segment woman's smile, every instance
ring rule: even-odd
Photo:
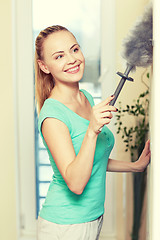
[[[78,73],[80,69],[80,65],[79,65],[72,67],[64,71],[70,74],[74,74]]]

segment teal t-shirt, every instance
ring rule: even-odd
[[[81,195],[77,195],[70,190],[64,180],[57,167],[44,139],[41,131],[41,127],[43,122],[46,118],[54,118],[58,119],[64,123],[68,127],[71,137],[73,145],[76,155],[77,155],[80,149],[87,129],[89,124],[89,121],[80,116],[71,110],[66,106],[60,102],[54,99],[47,99],[44,103],[39,116],[38,128],[48,153],[51,165],[53,169],[53,176],[47,194],[45,201],[39,214],[40,216],[48,221],[59,224],[75,224],[87,222],[91,221],[96,219],[104,213],[105,190],[106,176],[106,172],[108,160],[109,156],[114,144],[114,137],[112,133],[107,126],[104,126],[101,132],[98,136],[96,146],[95,154],[92,171],[90,178],[82,194]],[[94,104],[92,96],[85,90],[81,90],[88,100],[92,107]],[[62,150],[63,152],[63,145]]]

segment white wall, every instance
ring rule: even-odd
[[[0,43],[0,51],[1,55],[0,60],[0,73],[1,77],[0,82],[0,120],[0,159],[1,163],[0,172],[0,232],[0,239],[7,240],[16,240],[17,233],[16,228],[16,186],[15,181],[16,177],[15,164],[15,152],[14,129],[14,119],[13,88],[13,72],[12,65],[13,67],[12,58],[13,54],[12,53],[12,4],[11,0],[0,1],[0,28],[1,32]]]

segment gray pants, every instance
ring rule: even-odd
[[[37,236],[37,240],[98,240],[102,226],[103,222],[103,215],[97,219],[93,221],[79,224],[62,225],[53,223],[45,220],[39,217],[38,219]]]

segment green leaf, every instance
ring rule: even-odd
[[[145,93],[141,93],[143,94],[140,94],[139,98],[141,98],[145,96]]]

